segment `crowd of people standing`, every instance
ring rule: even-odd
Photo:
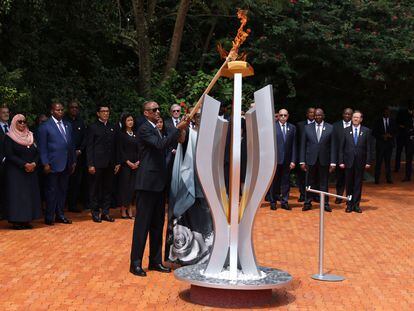
[[[79,102],[73,101],[68,104],[66,115],[63,103],[55,102],[50,106],[50,117],[41,114],[38,119],[39,125],[32,132],[28,129],[26,116],[17,113],[9,123],[10,113],[7,107],[0,107],[0,172],[2,217],[8,220],[16,230],[32,229],[31,221],[42,216],[41,201],[45,201],[44,222],[50,227],[56,223],[71,224],[72,220],[65,216],[65,205],[70,212],[82,212],[78,202],[85,184],[87,189],[83,205],[90,210],[92,220],[97,223],[115,221],[110,214],[110,207],[120,207],[121,217],[125,219],[133,219],[132,207],[136,202],[136,214],[132,240],[130,272],[138,276],[145,276],[146,272],[142,268],[142,259],[148,234],[150,238],[150,258],[149,269],[161,272],[170,272],[162,263],[162,248],[165,206],[168,192],[169,202],[165,260],[182,264],[189,264],[207,260],[214,235],[212,222],[207,203],[203,195],[194,166],[199,114],[192,121],[183,116],[180,105],[171,105],[169,118],[161,119],[159,104],[153,101],[144,103],[142,116],[138,118],[129,113],[124,113],[117,125],[110,122],[110,105],[102,104],[96,106],[96,122],[86,126],[79,114]],[[323,191],[328,191],[329,174],[335,172],[336,194],[352,196],[352,200],[346,203],[345,212],[363,212],[360,206],[365,169],[369,169],[373,162],[374,138],[375,142],[375,183],[380,183],[382,162],[385,162],[385,175],[387,183],[392,183],[391,168],[391,157],[393,148],[397,143],[397,156],[395,170],[400,170],[401,150],[406,152],[405,181],[411,181],[414,144],[414,106],[410,108],[395,121],[391,119],[389,108],[385,109],[372,130],[363,125],[363,112],[349,108],[343,110],[342,119],[332,124],[326,122],[323,109],[311,107],[307,109],[305,120],[295,124],[289,123],[289,111],[281,108],[275,115],[275,129],[277,141],[277,170],[266,197],[272,210],[276,210],[278,200],[282,209],[290,210],[289,197],[291,182],[291,172],[295,173],[300,195],[298,201],[303,203],[303,212],[312,209],[312,203],[318,199],[305,191],[308,186]],[[197,242],[196,253],[184,243],[186,235],[191,235],[193,243]],[[332,212],[329,201],[325,201],[325,211]],[[246,148],[242,148],[242,164],[246,159]],[[242,142],[246,143],[246,131],[242,131]],[[341,199],[335,199],[336,204],[342,204]],[[182,168],[187,172],[183,179]]]

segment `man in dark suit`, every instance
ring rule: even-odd
[[[394,171],[397,172],[399,171],[401,164],[401,155],[404,148],[405,154],[406,159],[407,157],[407,146],[408,128],[410,125],[411,117],[409,111],[406,107],[399,107],[396,118],[396,144],[395,163],[395,167]]]
[[[336,165],[336,155],[335,142],[333,136],[333,127],[331,124],[324,122],[324,113],[322,109],[319,108],[315,110],[315,122],[307,125],[305,125],[301,140],[300,161],[301,169],[308,172],[308,185],[309,185],[318,190],[328,192],[328,182],[329,172],[334,170]],[[303,211],[311,210],[311,202],[312,198],[308,194],[304,204]],[[325,202],[325,211],[331,212],[328,197]],[[317,177],[319,180],[319,185],[316,184]]]
[[[179,123],[181,118],[181,107],[177,104],[173,104],[170,108],[170,117],[165,119],[164,124],[165,131],[167,135],[171,135],[176,132],[176,127]],[[173,164],[178,143],[174,143],[168,148],[167,149],[166,159],[167,163],[168,175],[168,179],[167,188],[169,184],[170,184],[173,166]]]
[[[111,200],[114,176],[118,171],[120,167],[116,155],[116,143],[115,143],[117,127],[109,122],[110,110],[109,105],[103,104],[98,104],[96,111],[98,119],[96,122],[89,126],[87,135],[86,152],[89,177],[89,192],[90,196],[89,201],[93,221],[99,223],[103,221],[114,222],[114,219],[109,215],[109,211],[111,204]]]
[[[86,156],[85,153],[85,139],[86,127],[84,122],[79,113],[79,104],[76,100],[69,102],[68,109],[68,113],[63,119],[71,125],[72,129],[72,140],[74,144],[77,160],[77,165],[74,172],[70,177],[69,181],[68,196],[68,210],[72,212],[81,212],[82,210],[77,204],[81,192],[82,180],[83,172],[84,174]]]
[[[278,113],[278,120],[275,124],[277,148],[277,168],[275,176],[270,189],[268,197],[270,200],[271,209],[276,211],[276,201],[279,197],[282,209],[291,210],[291,208],[288,204],[288,200],[290,188],[290,184],[289,179],[291,170],[295,168],[296,152],[296,127],[293,125],[287,122],[289,115],[287,109],[281,109]]]
[[[46,200],[45,223],[48,225],[54,225],[54,221],[66,224],[72,224],[71,220],[65,217],[64,212],[64,208],[68,186],[69,176],[74,171],[76,164],[75,150],[72,139],[72,129],[70,124],[63,120],[64,111],[63,104],[56,102],[51,105],[51,117],[45,122],[40,125],[38,134],[40,138],[38,142],[41,162],[44,168],[44,172],[46,175]]]
[[[4,192],[5,187],[4,182],[4,160],[5,162],[4,153],[4,140],[5,136],[9,130],[9,122],[10,114],[9,109],[7,106],[4,106],[0,107],[0,188],[3,194]],[[5,198],[2,194],[0,197],[0,220],[1,220],[4,214],[3,207],[5,202]]]
[[[359,206],[361,200],[362,186],[364,170],[370,168],[370,164],[372,160],[371,143],[371,131],[367,128],[361,125],[363,117],[362,113],[359,111],[355,111],[352,116],[352,126],[343,129],[343,135],[340,143],[339,152],[339,158],[338,162],[341,170],[345,170],[346,182],[346,192],[348,196],[352,195],[352,200],[347,202],[346,212],[349,213],[353,211],[360,213],[363,212]]]
[[[308,107],[306,114],[306,120],[296,123],[296,139],[297,141],[296,150],[300,151],[301,144],[301,140],[305,125],[310,124],[314,122],[315,112],[315,107]],[[298,202],[304,202],[307,196],[305,186],[307,179],[307,172],[302,171],[299,165],[296,166],[297,183],[299,190],[300,194]],[[298,155],[296,160],[298,165],[299,163],[299,157]]]
[[[391,184],[393,183],[391,175],[391,157],[395,143],[396,126],[394,121],[390,117],[390,112],[388,107],[383,110],[383,116],[376,122],[372,133],[376,140],[376,153],[375,176],[375,183],[379,184],[380,179],[382,162],[384,161],[385,165],[386,181]]]
[[[410,118],[408,123],[407,121],[407,133],[406,154],[406,159],[405,176],[403,180],[401,181],[406,182],[411,181],[412,171],[412,163],[414,151],[414,105],[412,105],[409,109]]]
[[[344,128],[351,126],[351,122],[353,111],[351,108],[344,108],[342,115],[342,120],[338,121],[333,124],[334,132],[334,139],[336,143],[337,148],[336,152],[337,156],[337,161],[339,158],[338,156],[339,152],[339,147],[340,147],[339,143],[341,140],[344,132]],[[335,163],[337,164],[335,173],[336,175],[336,194],[342,196],[344,192],[345,186],[345,171],[339,167],[339,163]],[[342,203],[342,199],[336,198],[334,203],[338,204]]]
[[[160,117],[159,105],[155,102],[151,101],[144,103],[144,114],[147,120],[140,128],[138,133],[140,152],[140,164],[137,172],[135,189],[137,190],[137,211],[134,225],[131,252],[130,272],[138,276],[146,276],[146,272],[142,268],[142,261],[148,233],[150,238],[149,270],[155,270],[161,272],[170,272],[170,269],[162,265],[162,238],[165,213],[165,189],[168,175],[165,159],[165,152],[167,148],[177,142],[180,134],[180,130],[184,130],[189,124],[185,120],[178,123],[175,129],[170,135],[163,137],[160,132],[156,127],[156,123]]]

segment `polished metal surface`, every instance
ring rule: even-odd
[[[258,270],[256,262],[252,238],[252,234],[255,215],[273,179],[277,163],[276,154],[276,136],[274,128],[274,116],[273,93],[272,86],[269,85],[254,93],[255,101],[256,105],[246,113],[247,146],[248,158],[246,176],[241,203],[241,207],[242,215],[239,227],[239,260],[243,272],[252,275],[258,275]]]
[[[233,97],[232,120],[231,142],[230,161],[229,197],[230,207],[230,255],[229,260],[230,274],[235,278],[237,278],[238,259],[238,247],[239,225],[239,207],[240,185],[241,143],[241,122],[242,88],[242,74],[237,72],[234,76],[234,90]]]
[[[306,191],[314,193],[318,193],[320,196],[320,206],[319,237],[319,252],[318,265],[319,273],[311,276],[314,279],[322,281],[328,281],[332,282],[343,281],[345,278],[341,276],[326,274],[323,273],[324,257],[324,229],[325,225],[324,224],[325,202],[325,197],[328,196],[337,197],[342,199],[351,200],[352,196],[345,197],[330,193],[313,189],[307,186]]]
[[[288,283],[292,280],[292,276],[287,272],[272,268],[262,267],[258,267],[259,271],[265,274],[265,277],[260,279],[246,280],[229,280],[216,278],[205,276],[204,270],[206,269],[206,264],[200,264],[198,265],[186,266],[179,268],[174,271],[174,275],[177,279],[188,283],[194,285],[205,287],[227,289],[249,290],[266,289],[272,289],[277,288]]]
[[[208,264],[206,268],[206,272],[213,274],[221,272],[225,263],[229,246],[229,226],[225,212],[223,202],[223,195],[221,190],[224,186],[224,179],[223,170],[217,167],[219,163],[224,163],[217,158],[220,154],[224,154],[224,147],[226,136],[221,132],[226,126],[224,121],[218,118],[220,103],[207,95],[205,95],[197,143],[196,154],[196,163],[197,173],[207,201],[211,210],[214,226],[214,242],[213,247]],[[219,152],[215,149],[218,148]]]
[[[337,282],[345,280],[345,278],[341,276],[330,274],[315,274],[311,276],[312,278],[313,279],[322,281]]]

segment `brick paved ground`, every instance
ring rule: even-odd
[[[414,243],[414,183],[397,183],[390,186],[366,184],[362,214],[346,214],[342,206],[332,205],[334,212],[326,215],[326,251],[325,256],[326,270],[347,277],[342,283],[328,283],[311,280],[310,275],[317,272],[318,236],[318,211],[302,212],[298,203],[293,205],[293,211],[260,209],[256,219],[254,238],[259,264],[287,270],[294,278],[290,285],[274,291],[274,301],[268,308],[284,310],[414,310]],[[94,224],[87,214],[69,215],[74,221],[73,225],[57,225],[47,228],[40,222],[35,222],[35,229],[30,231],[11,231],[5,221],[0,222],[0,310],[158,310],[165,309],[187,310],[212,309],[194,305],[186,301],[188,286],[174,279],[173,275],[149,272],[147,278],[138,278],[128,272],[132,225],[132,221],[119,219],[114,223]],[[296,203],[297,193],[295,188],[292,201]]]

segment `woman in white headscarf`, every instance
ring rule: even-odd
[[[13,229],[19,230],[32,228],[31,221],[41,217],[41,208],[38,176],[37,175],[37,166],[39,159],[38,149],[34,142],[33,133],[29,131],[25,117],[21,114],[17,114],[12,120],[11,125],[4,142],[6,162],[5,161],[6,183],[6,206],[7,220],[13,224]]]

